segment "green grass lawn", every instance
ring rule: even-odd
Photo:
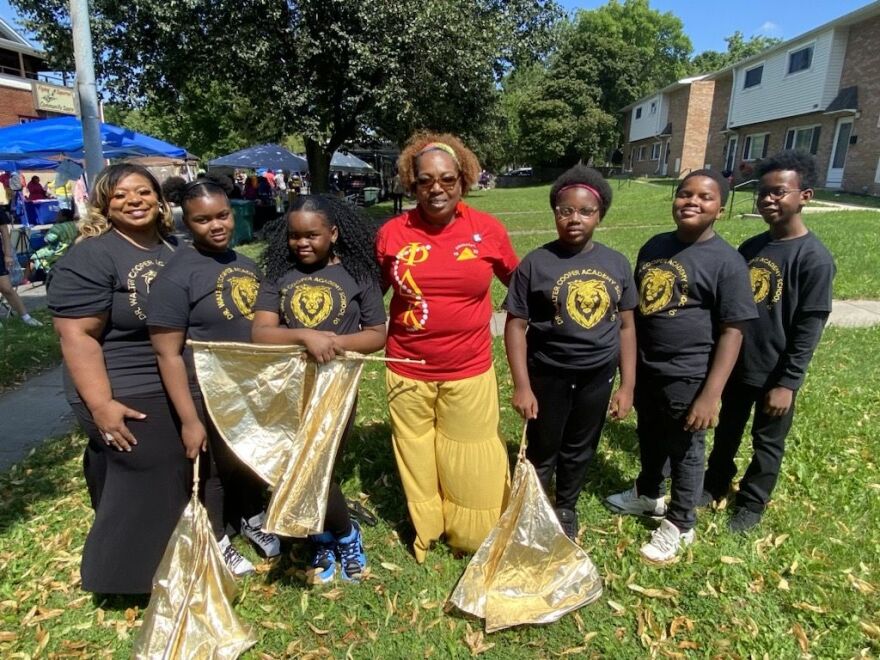
[[[734,537],[725,532],[726,509],[701,514],[697,540],[676,565],[660,569],[642,564],[637,550],[650,534],[642,521],[610,515],[601,505],[602,496],[630,485],[639,467],[634,418],[607,427],[580,504],[581,541],[605,579],[605,594],[598,602],[549,626],[520,628],[482,637],[485,658],[576,656],[603,658],[680,657],[715,658],[878,657],[880,651],[880,360],[880,328],[827,330],[801,394],[781,480],[762,526],[750,535]],[[260,641],[247,658],[318,657],[469,657],[480,644],[481,623],[444,610],[444,603],[468,562],[439,546],[422,567],[407,552],[412,533],[392,456],[381,367],[371,362],[364,371],[356,428],[338,474],[349,497],[359,497],[380,517],[378,526],[364,529],[372,575],[362,584],[308,590],[300,580],[307,553],[297,544],[277,563],[260,562],[258,575],[243,580],[237,611],[255,629]],[[75,433],[47,444],[0,479],[0,657],[127,657],[144,604],[123,600],[101,601],[79,590],[78,569],[84,538],[92,518],[81,470],[82,435]],[[872,212],[812,215],[807,221],[832,251],[838,263],[835,298],[880,298],[880,216]],[[656,232],[672,230],[670,186],[614,182],[615,202],[596,237],[633,259],[640,245]],[[520,255],[555,236],[545,185],[533,188],[475,192],[469,202],[502,218]],[[9,323],[4,331],[0,378],[58,358],[51,331],[26,331]],[[513,458],[522,426],[509,405],[510,381],[499,339],[495,346],[502,401],[502,429]],[[718,222],[718,229],[733,245],[763,229],[761,220],[736,218]],[[389,212],[390,203],[372,208],[374,217]],[[261,246],[253,244],[241,250],[255,257]],[[237,545],[256,562],[256,555],[238,539]],[[504,289],[496,287],[493,300],[500,305]]]
[[[650,533],[642,521],[610,515],[599,503],[603,495],[629,485],[639,468],[633,419],[609,426],[580,502],[581,541],[605,579],[605,594],[598,602],[547,627],[525,627],[485,636],[486,658],[550,657],[567,653],[596,658],[691,657],[847,658],[880,655],[880,488],[877,459],[880,445],[880,328],[861,330],[830,329],[821,344],[802,394],[781,480],[762,526],[750,535],[733,537],[725,531],[726,510],[702,513],[696,542],[677,564],[662,569],[640,562],[637,549]],[[381,367],[370,363],[363,377],[357,425],[339,474],[350,497],[362,496],[381,521],[364,532],[372,574],[363,584],[307,589],[300,580],[306,554],[299,545],[277,563],[259,563],[260,574],[244,579],[237,611],[255,630],[260,642],[248,658],[315,657],[469,657],[468,635],[481,631],[481,623],[444,611],[443,605],[466,564],[441,546],[420,567],[406,550],[411,533],[390,449]],[[83,436],[75,434],[54,441],[0,479],[0,657],[127,655],[141,615],[132,601],[99,601],[78,590],[78,561],[91,516],[80,465]],[[509,378],[496,340],[503,406],[503,430],[513,456],[521,425],[509,406]],[[238,540],[239,546],[256,562],[255,554]]]
[[[25,325],[16,318],[0,319],[3,325],[0,331],[0,392],[18,384],[28,375],[52,366],[60,361],[60,347],[52,326],[51,319],[45,309],[32,314],[44,323],[43,327],[33,328]]]

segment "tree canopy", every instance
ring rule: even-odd
[[[509,68],[535,60],[549,47],[551,28],[561,14],[553,0],[425,0],[416,6],[402,0],[270,0],[194,2],[183,0],[93,0],[90,7],[97,73],[111,99],[126,108],[154,107],[152,119],[164,122],[169,130],[189,130],[211,140],[210,122],[244,124],[239,134],[277,140],[292,132],[302,136],[317,190],[324,189],[332,151],[364,134],[379,134],[400,142],[414,128],[428,127],[478,136],[497,101],[497,82]],[[59,69],[73,68],[66,0],[11,0],[49,54],[50,64]]]
[[[757,35],[746,40],[742,32],[737,31],[724,39],[727,44],[727,50],[723,52],[709,50],[703,52],[693,58],[691,65],[694,73],[707,73],[720,70],[738,61],[756,54],[783,41],[778,38]]]

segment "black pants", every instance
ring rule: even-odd
[[[332,533],[337,539],[348,535],[351,531],[351,522],[347,504],[338,482],[334,480],[329,487],[327,507],[325,515],[324,531]],[[357,407],[357,400],[355,400],[340,441],[339,447],[335,458],[333,472],[335,473],[348,441],[350,435],[353,430]]]
[[[153,576],[164,553],[170,537],[191,495],[192,463],[186,456],[180,437],[180,423],[164,393],[149,397],[117,397],[117,401],[146,415],[146,419],[127,419],[126,424],[139,443],[129,452],[120,452],[106,445],[86,406],[75,402],[72,407],[89,441],[84,453],[84,471],[95,518],[84,545],[81,572],[83,590],[104,594],[142,594],[151,592]]]
[[[574,372],[557,371],[552,373],[545,369],[530,369],[530,383],[538,403],[538,418],[528,422],[527,435],[528,442],[526,456],[533,465],[545,491],[549,491],[549,487],[554,474],[556,478],[556,507],[574,510],[586,478],[586,473],[598,445],[606,417],[616,365],[615,361],[593,369]]]
[[[705,431],[691,432],[684,430],[685,419],[689,408],[702,386],[702,381],[649,378],[640,373],[637,377],[635,404],[638,415],[637,431],[641,458],[641,471],[635,484],[640,495],[655,498],[663,496],[666,470],[671,477],[671,498],[665,517],[684,533],[696,525],[696,506],[702,490],[705,453]]]
[[[393,202],[393,212],[396,213],[402,212],[403,202],[403,193],[392,193],[391,195]]]
[[[720,416],[703,486],[717,500],[725,495],[737,470],[734,460],[739,449],[745,427],[754,408],[754,417],[751,430],[753,451],[753,456],[741,481],[736,500],[737,505],[761,514],[766,507],[778,479],[785,449],[785,439],[793,423],[796,393],[793,397],[791,407],[786,415],[779,417],[770,416],[763,412],[764,400],[768,389],[730,381],[724,391]]]

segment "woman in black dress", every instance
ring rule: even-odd
[[[142,594],[151,592],[153,576],[176,524],[189,498],[192,470],[180,437],[180,426],[163,389],[146,324],[146,305],[151,283],[174,252],[171,213],[156,179],[145,168],[130,163],[108,166],[98,175],[89,201],[88,215],[80,227],[81,238],[54,267],[48,287],[48,302],[60,340],[65,368],[65,387],[69,402],[88,437],[84,460],[85,476],[96,517],[84,545],[81,572],[83,590],[104,594]]]

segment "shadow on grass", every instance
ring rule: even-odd
[[[3,504],[0,514],[0,536],[15,524],[36,516],[39,503],[44,500],[60,500],[85,493],[85,485],[80,465],[72,475],[68,462],[82,455],[86,440],[80,432],[49,440],[32,450],[29,456],[0,475],[0,500]]]

